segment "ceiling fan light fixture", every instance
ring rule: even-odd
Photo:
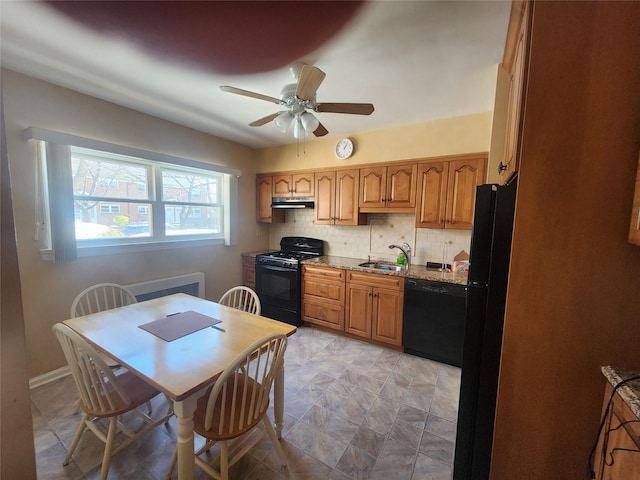
[[[319,127],[319,122],[317,118],[312,114],[308,112],[304,112],[300,117],[301,122],[304,129],[307,133],[312,133]]]
[[[293,129],[294,138],[299,139],[304,139],[305,137],[306,132],[303,126],[301,119],[299,115],[298,114],[295,118],[294,123],[294,131]]]
[[[290,111],[283,111],[275,118],[274,122],[276,126],[282,133],[286,133],[294,118]]]

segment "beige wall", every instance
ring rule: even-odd
[[[275,147],[259,150],[256,156],[261,172],[296,170],[323,167],[347,167],[360,164],[386,162],[400,160],[489,151],[492,120],[492,112],[475,114],[399,127],[348,135],[355,143],[355,152],[348,160],[339,160],[334,153],[334,148],[339,137],[326,137],[314,140],[298,145],[294,144],[281,147]],[[306,153],[302,154],[303,146]]]
[[[216,299],[228,288],[241,282],[240,252],[265,248],[268,244],[268,228],[255,224],[255,163],[252,149],[139,113],[6,70],[2,70],[2,79],[9,160],[12,175],[18,251],[29,364],[29,376],[33,377],[65,365],[62,353],[51,332],[51,325],[68,318],[70,306],[76,294],[91,284],[109,281],[126,284],[198,271],[205,272],[206,298]],[[239,245],[174,249],[140,253],[123,254],[118,258],[103,256],[84,258],[65,264],[55,264],[42,261],[34,239],[35,142],[26,142],[21,137],[22,131],[29,126],[40,127],[240,169],[243,173],[239,180]]]

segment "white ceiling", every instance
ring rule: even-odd
[[[502,59],[511,1],[370,1],[361,8],[351,22],[320,48],[296,60],[312,63],[327,74],[317,93],[318,102],[372,102],[376,109],[370,116],[324,113],[316,114],[332,137],[493,110],[497,63]],[[40,2],[0,0],[1,63],[4,67],[121,105],[256,148],[294,143],[292,132],[280,133],[272,122],[260,127],[249,127],[248,123],[283,109],[268,102],[222,92],[218,86],[229,85],[278,98],[281,86],[294,81],[286,66],[262,74],[222,75],[166,59],[160,60],[124,39],[92,31]]]

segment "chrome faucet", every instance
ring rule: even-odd
[[[405,266],[405,271],[408,271],[409,268],[411,263],[411,248],[408,243],[404,242],[401,246],[393,244],[388,247],[389,249],[398,248],[404,253],[406,261]]]

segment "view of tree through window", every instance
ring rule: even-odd
[[[132,241],[145,237],[149,240],[161,240],[168,236],[202,236],[218,238],[221,234],[224,208],[222,174],[210,171],[157,163],[125,156],[77,147],[71,147],[71,161],[74,195],[75,234],[77,240],[101,240],[112,239],[117,243]]]

